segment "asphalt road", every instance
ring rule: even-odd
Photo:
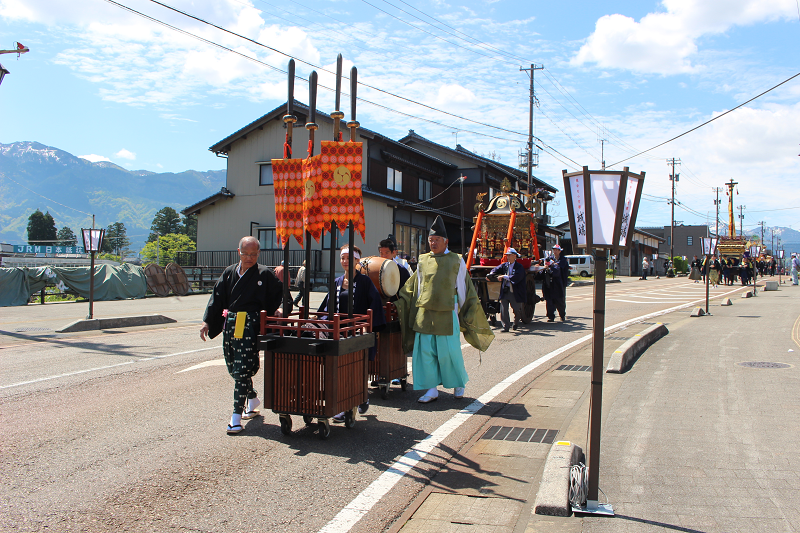
[[[545,370],[567,355],[568,351],[505,388],[475,414],[466,417],[404,477],[383,494],[368,487],[410,449],[511,374],[535,360],[591,332],[592,286],[568,289],[567,322],[544,323],[544,304],[537,305],[535,322],[513,333],[500,333],[486,354],[469,347],[463,349],[470,379],[464,400],[456,400],[450,390],[440,393],[439,401],[425,406],[415,403],[421,392],[393,390],[386,401],[373,391],[370,410],[350,429],[335,425],[328,441],[322,441],[295,416],[295,432],[290,438],[281,434],[276,415],[270,412],[248,422],[241,435],[227,436],[225,430],[232,408],[232,383],[221,360],[221,338],[203,344],[198,337],[199,323],[207,296],[123,302],[98,302],[95,316],[115,316],[158,312],[179,320],[173,326],[76,334],[57,334],[52,331],[85,314],[84,304],[58,304],[0,309],[0,418],[4,435],[0,452],[0,529],[20,531],[320,531],[359,495],[371,503],[350,531],[380,531],[390,526],[438,469],[478,431],[489,416]],[[606,327],[705,298],[705,287],[682,278],[641,281],[627,277],[622,283],[607,285]],[[738,286],[712,289],[712,297],[742,289]],[[263,372],[256,377],[256,389],[263,389]]]

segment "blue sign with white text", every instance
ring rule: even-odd
[[[44,254],[50,256],[60,254],[85,254],[83,246],[50,246],[28,245],[14,245],[14,253],[25,253]]]

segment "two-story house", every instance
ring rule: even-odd
[[[414,256],[427,252],[427,232],[435,217],[441,215],[447,227],[451,251],[465,252],[471,238],[476,194],[499,188],[501,180],[508,178],[517,190],[528,182],[525,173],[474,154],[459,146],[454,150],[432,142],[412,132],[399,142],[369,129],[359,128],[357,141],[364,143],[362,191],[366,224],[366,243],[356,234],[355,243],[368,255],[377,255],[378,243],[393,234],[401,252]],[[282,105],[210,147],[210,151],[227,159],[227,182],[220,192],[184,209],[183,214],[198,214],[197,264],[220,266],[231,257],[218,251],[234,250],[239,238],[244,235],[257,236],[264,252],[280,250],[275,238],[275,213],[271,159],[283,157],[283,146],[286,130],[283,122],[286,106]],[[330,236],[326,234],[320,243],[312,242],[313,260],[312,271],[321,275],[329,263]],[[320,153],[319,141],[333,138],[333,118],[318,110],[314,153]],[[308,131],[297,125],[293,131],[294,158],[307,157]],[[296,101],[294,113],[300,126],[307,122],[308,107]],[[294,264],[302,257],[299,245],[292,238],[290,245]],[[279,253],[262,253],[261,261],[277,265]],[[553,195],[557,190],[535,178],[535,187]],[[336,232],[334,245],[345,244],[347,237]],[[461,240],[462,206],[465,243]]]

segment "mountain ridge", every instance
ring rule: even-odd
[[[104,227],[115,222],[123,222],[126,226],[132,250],[140,249],[146,240],[153,217],[158,210],[168,206],[178,211],[217,192],[226,182],[226,170],[218,170],[157,173],[145,170],[127,170],[109,161],[93,162],[78,157],[63,150],[34,141],[23,141],[0,145],[0,241],[16,244],[27,243],[27,224],[29,215],[38,208],[53,215],[58,229],[68,226],[77,234],[81,227],[89,227],[92,222],[91,214],[95,214],[97,226]]]

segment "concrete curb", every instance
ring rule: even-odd
[[[721,302],[721,306],[731,306],[732,304],[732,302],[730,298],[726,298]]]
[[[56,331],[58,333],[64,333],[88,331],[129,327],[175,323],[174,319],[160,315],[155,314],[153,315],[136,316],[79,320],[70,324],[64,328]]]
[[[585,462],[584,453],[580,447],[572,443],[561,441],[553,444],[546,460],[535,501],[534,510],[535,514],[566,517],[571,515],[571,507],[569,501],[570,475],[570,467],[581,462]]]
[[[705,316],[706,313],[702,307],[695,307],[691,313],[690,316],[692,317],[696,317]]]
[[[777,291],[779,287],[778,286],[778,282],[776,281],[766,281],[765,284],[764,290],[767,291]]]
[[[754,294],[750,291],[746,292],[744,292],[741,297],[744,298],[751,298],[753,295]]]
[[[621,373],[628,370],[634,360],[652,344],[659,339],[670,332],[662,322],[649,327],[624,343],[619,349],[615,350],[611,357],[606,370],[607,373]]]

